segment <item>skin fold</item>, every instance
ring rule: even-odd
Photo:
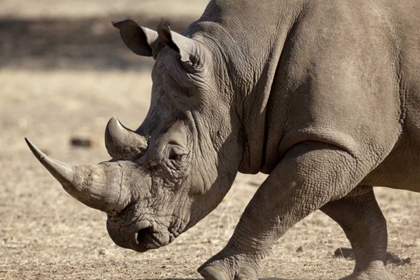
[[[258,279],[261,261],[268,256],[273,245],[290,227],[319,208],[342,227],[354,250],[356,263],[353,273],[344,279],[394,279],[384,266],[387,243],[386,222],[373,194],[372,186],[382,186],[420,192],[420,48],[420,4],[417,0],[397,1],[374,0],[370,1],[314,1],[304,0],[284,1],[216,0],[209,3],[201,18],[193,23],[182,34],[174,33],[164,21],[154,31],[129,20],[113,23],[119,29],[123,41],[135,54],[155,59],[151,105],[147,117],[137,130],[129,130],[113,117],[108,124],[105,135],[107,148],[112,160],[95,166],[73,167],[49,158],[28,142],[35,155],[72,196],[89,206],[108,213],[107,229],[112,239],[120,246],[142,252],[166,245],[202,219],[218,205],[230,188],[237,173],[265,173],[269,175],[248,205],[226,247],[198,269],[206,280],[237,279]]]

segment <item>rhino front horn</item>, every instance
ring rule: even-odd
[[[123,210],[126,205],[127,191],[121,184],[122,180],[122,173],[121,166],[114,162],[108,162],[90,166],[71,166],[51,158],[46,155],[33,145],[26,137],[25,140],[32,152],[41,163],[61,184],[68,193],[82,203],[90,207],[106,212],[111,215],[117,214]]]
[[[146,139],[142,136],[130,130],[125,127],[114,117],[110,119],[107,125],[105,133],[105,144],[109,154],[112,158],[119,159],[131,159],[143,153],[143,152],[147,147],[147,143]]]

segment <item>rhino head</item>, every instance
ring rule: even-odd
[[[231,93],[227,86],[220,80],[224,68],[219,62],[216,66],[215,60],[221,59],[199,34],[192,39],[172,31],[167,24],[161,23],[157,32],[140,26],[130,19],[113,24],[119,29],[124,43],[135,53],[142,56],[153,56],[156,61],[152,74],[153,84],[151,106],[144,121],[137,130],[131,130],[123,126],[115,117],[108,122],[105,134],[105,141],[111,160],[91,166],[71,166],[48,157],[27,140],[29,146],[36,157],[61,184],[66,191],[76,199],[90,207],[103,211],[108,214],[107,227],[109,234],[117,245],[141,252],[167,245],[183,232],[197,223],[219,204],[231,186],[240,165],[242,150],[238,144],[240,131],[235,123],[237,114],[231,105]]]

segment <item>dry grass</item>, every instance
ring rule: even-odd
[[[81,1],[71,0],[2,0],[0,4],[0,17],[19,19],[8,21],[9,27],[1,30],[3,51],[0,62],[7,62],[0,69],[0,279],[195,279],[200,277],[195,270],[200,264],[223,248],[233,231],[242,211],[264,177],[239,175],[231,191],[218,208],[195,227],[179,237],[173,244],[155,251],[142,254],[120,248],[113,244],[105,229],[106,214],[87,208],[70,197],[33,157],[22,139],[28,137],[43,150],[55,158],[76,164],[92,164],[109,158],[103,144],[103,131],[109,118],[116,115],[127,127],[136,128],[145,116],[149,105],[151,80],[149,64],[139,60],[143,67],[126,67],[138,62],[124,49],[114,52],[116,36],[105,28],[101,29],[102,17],[106,24],[115,16],[142,15],[146,17],[198,18],[208,0],[123,0],[119,1],[103,0]],[[265,261],[261,277],[277,279],[336,279],[350,273],[354,264],[350,261],[332,258],[334,249],[349,245],[339,227],[320,212],[316,212],[294,226],[276,245],[271,256]],[[420,252],[420,194],[382,189],[377,191],[378,199],[388,220],[390,236],[390,250],[401,257],[412,257],[412,264],[400,267],[388,266],[399,279],[418,279]],[[91,139],[94,144],[91,148],[73,148],[69,143],[73,135]],[[107,58],[115,54],[120,60],[103,63],[101,57]],[[49,31],[46,18],[54,18],[53,25]],[[59,28],[69,23],[74,27],[63,31]],[[26,23],[16,30],[12,25]],[[45,31],[46,40],[37,37]],[[92,25],[89,19],[96,18]],[[34,20],[28,23],[21,19]],[[296,251],[301,246],[304,252]],[[118,69],[132,69],[123,72]],[[77,71],[68,69],[86,69]]]

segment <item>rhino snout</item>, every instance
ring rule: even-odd
[[[116,220],[112,217],[108,217],[107,228],[109,234],[111,238],[115,243],[117,245],[121,247],[131,249],[140,252],[145,252],[152,249],[156,249],[161,247],[170,243],[171,239],[167,231],[163,230],[159,230],[154,227],[152,223],[148,221],[143,221],[139,222],[127,227],[128,226],[121,225],[119,221]]]

